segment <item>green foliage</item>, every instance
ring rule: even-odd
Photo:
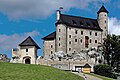
[[[107,77],[114,78],[116,79],[118,77],[114,74],[113,74],[111,70],[112,70],[111,66],[105,64],[102,64],[94,66],[94,73],[100,75]]]
[[[107,64],[112,66],[113,67],[117,66],[115,64],[119,59],[120,61],[120,56],[119,58],[120,54],[120,34],[119,36],[115,35],[109,35],[108,35],[106,40],[105,38],[103,45],[102,44],[103,48],[103,52],[104,58],[107,62]]]
[[[39,65],[33,65],[25,64],[21,64],[5,63],[0,63],[0,80],[85,80],[79,76],[76,75],[69,72],[64,71],[51,67]]]

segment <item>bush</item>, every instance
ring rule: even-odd
[[[112,67],[108,65],[104,64],[102,64],[94,66],[94,73],[100,75],[107,77],[108,77],[116,79],[117,77],[118,76],[113,73],[112,72]]]

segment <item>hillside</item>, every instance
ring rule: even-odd
[[[47,66],[35,65],[19,64],[5,63],[0,63],[0,80],[84,80],[84,79],[76,75],[69,72],[64,71],[50,67]]]

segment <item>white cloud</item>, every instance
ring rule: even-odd
[[[33,32],[28,32],[21,34],[5,35],[7,34],[0,34],[0,50],[2,51],[3,49],[3,51],[7,50],[11,50],[13,48],[17,47],[18,45],[19,44],[26,38],[29,36],[33,37],[38,36],[41,34],[37,31],[31,31]]]
[[[120,20],[115,17],[112,17],[108,19],[108,29],[110,34],[113,34],[120,35]]]
[[[105,2],[103,3],[110,1],[108,0],[83,0],[85,1],[81,0],[0,0],[0,12],[5,14],[7,15],[11,18],[19,19],[23,19],[28,18],[37,19],[49,16],[55,12],[58,8],[62,6],[63,8],[64,6],[64,11],[69,10],[71,8],[85,8],[89,6],[90,4],[91,6],[90,2],[91,3],[101,2],[99,3]]]

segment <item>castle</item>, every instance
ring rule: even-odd
[[[106,38],[108,33],[108,13],[109,13],[105,8],[103,5],[102,6],[97,13],[98,14],[97,19],[86,18],[84,17],[74,16],[63,14],[61,14],[60,10],[57,10],[57,18],[56,27],[56,31],[50,34],[43,38],[44,42],[43,44],[44,48],[43,51],[44,49],[44,58],[48,59],[46,58],[50,57],[48,56],[56,52],[62,51],[67,54],[77,53],[81,51],[82,50],[92,47],[97,47],[98,45],[103,43],[104,38]]]
[[[97,19],[94,19],[76,16],[61,14],[61,10],[57,10],[57,20],[55,24],[56,26],[56,31],[42,38],[44,40],[43,43],[43,58],[37,58],[37,50],[40,49],[40,48],[31,37],[29,37],[19,44],[19,48],[17,49],[12,49],[12,52],[13,62],[29,64],[36,64],[47,65],[62,69],[67,70],[78,70],[78,69],[82,71],[93,71],[93,66],[97,63],[98,63],[101,58],[102,60],[102,55],[97,52],[99,50],[94,49],[97,47],[101,44],[103,44],[104,40],[107,36],[108,32],[108,13],[109,13],[105,8],[103,4],[102,6],[97,13]],[[88,49],[87,50],[87,51],[84,50]],[[86,68],[85,70],[83,69]]]

